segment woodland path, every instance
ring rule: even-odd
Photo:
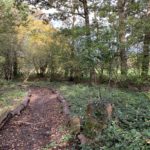
[[[32,88],[31,89],[31,94],[32,94],[29,105],[27,107],[21,114],[20,116],[16,116],[9,121],[0,132],[0,150],[41,150],[48,144],[52,142],[54,142],[58,145],[53,149],[58,150],[63,150],[69,149],[70,145],[66,142],[66,143],[61,141],[62,137],[66,134],[67,131],[62,129],[64,125],[66,119],[62,112],[62,106],[58,99],[57,98],[57,94],[55,94],[50,90],[47,88],[43,88],[36,87]],[[48,148],[49,150],[52,148]]]

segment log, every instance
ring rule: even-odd
[[[14,110],[10,112],[12,115],[13,116],[22,114],[21,113],[21,112],[25,107],[25,106],[21,104],[22,105],[20,105]]]
[[[1,122],[5,119],[9,112],[8,110],[7,110],[3,112],[0,117],[0,122]]]
[[[0,131],[6,123],[13,117],[16,115],[20,115],[21,114],[21,110],[22,112],[27,106],[30,100],[31,94],[31,92],[30,89],[27,95],[21,104],[18,106],[13,110],[5,112],[2,116],[1,118],[0,116]]]
[[[70,115],[69,106],[65,99],[62,97],[64,96],[58,95],[57,99],[62,103],[63,107],[63,113],[67,116],[69,116]]]
[[[23,106],[24,104],[25,108],[28,104],[30,100],[30,97],[26,97],[22,103]]]
[[[26,96],[24,100],[15,110],[11,111],[11,113],[13,116],[16,115],[20,115],[21,114],[21,110],[22,112],[27,106],[30,100],[31,95],[32,94],[28,93],[27,98]]]
[[[5,113],[4,114],[0,121],[0,131],[4,125],[12,118],[12,114],[9,112]]]
[[[70,113],[69,108],[67,107],[69,107],[67,103],[64,103],[64,114],[69,115]]]

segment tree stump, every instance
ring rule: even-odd
[[[95,101],[97,102],[92,102],[87,105],[86,115],[84,124],[83,128],[88,135],[89,136],[95,136],[97,132],[98,133],[100,132],[104,129],[107,128],[108,125],[112,117],[113,110],[113,106],[110,102],[104,101]]]

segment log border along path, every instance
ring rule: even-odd
[[[61,95],[56,91],[52,89],[46,88],[36,87],[32,87],[29,91],[27,96],[21,105],[17,107],[14,111],[8,112],[0,123],[0,150],[40,150],[44,148],[48,144],[47,149],[62,150],[71,149],[72,147],[73,146],[69,143],[73,143],[69,141],[66,141],[64,137],[70,134],[68,129],[65,126],[68,121],[69,117],[69,108],[67,103]]]

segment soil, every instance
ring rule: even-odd
[[[68,134],[67,128],[64,128],[66,120],[66,119],[62,112],[62,107],[61,103],[57,100],[57,94],[55,94],[50,90],[47,88],[41,88],[36,87],[32,88],[31,89],[31,94],[32,94],[30,102],[26,109],[22,112],[20,116],[16,116],[11,119],[3,128],[0,132],[0,150],[41,150],[48,145],[49,145],[49,149],[48,147],[47,150],[53,149],[58,150],[62,150],[71,149],[72,146],[70,142],[63,140],[62,140],[64,136]],[[50,143],[53,143],[54,147],[52,148],[50,147]]]

